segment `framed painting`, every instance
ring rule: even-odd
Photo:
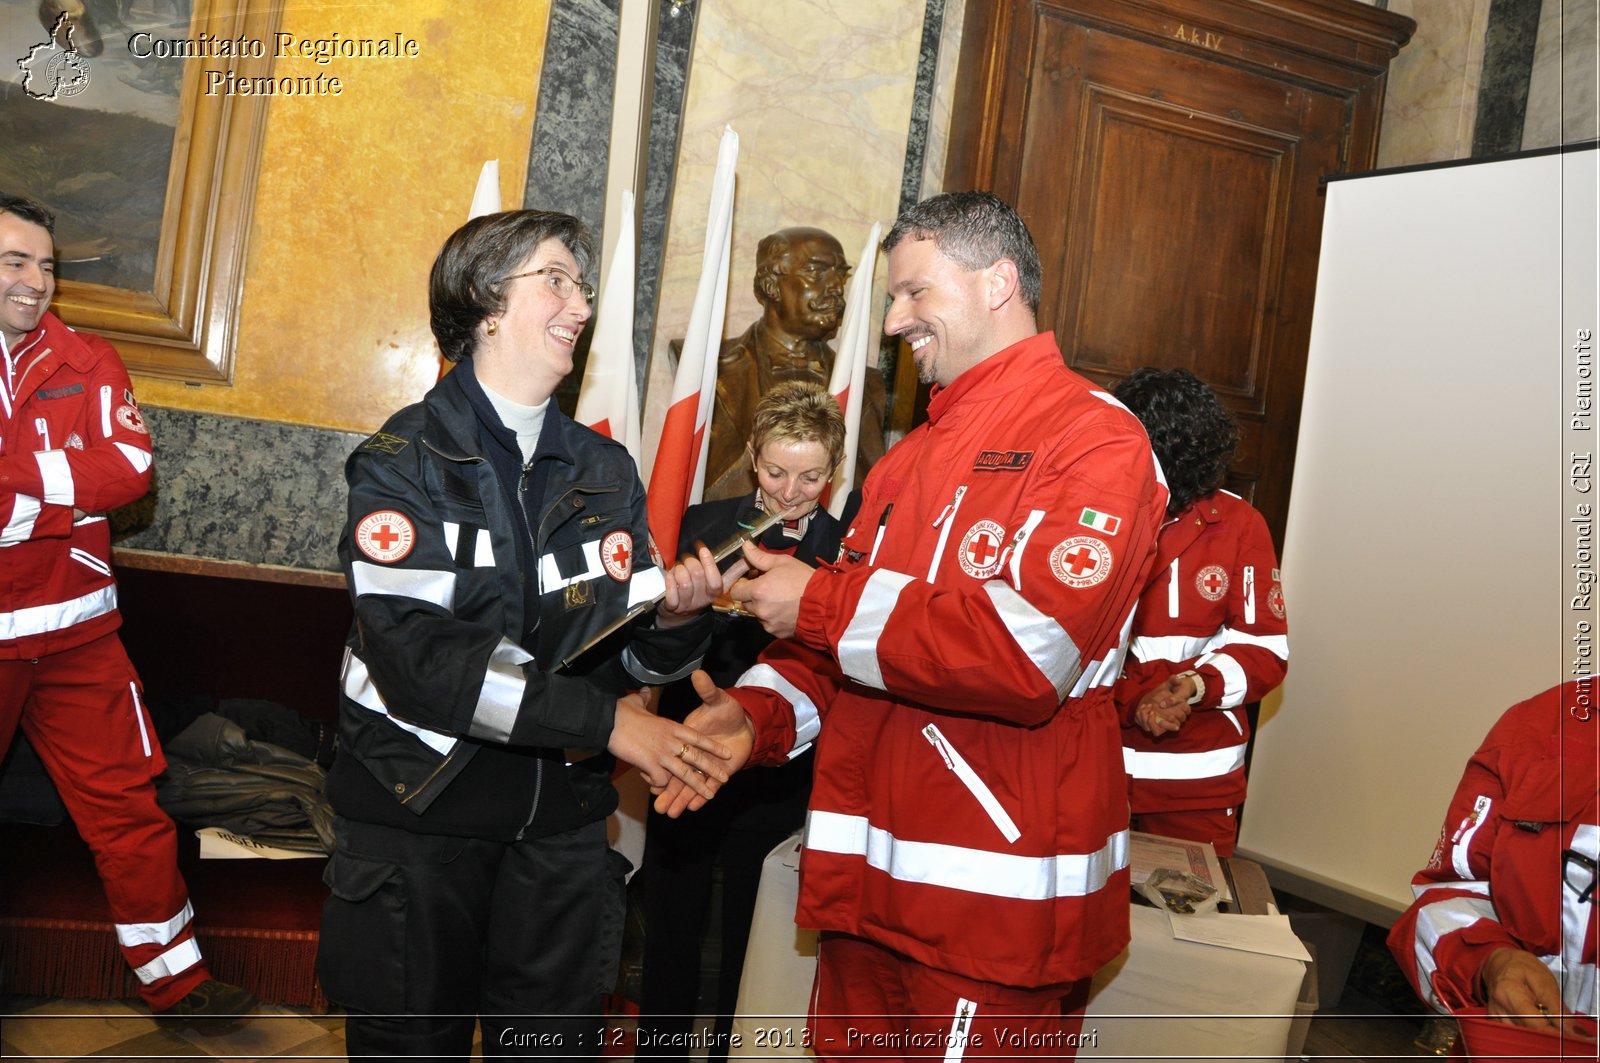
[[[0,103],[0,188],[36,198],[57,214],[58,289],[52,308],[62,321],[111,338],[131,372],[207,384],[231,383],[239,305],[268,98],[231,91],[245,79],[266,78],[271,72],[274,36],[281,22],[282,0],[141,0],[113,3],[84,0],[46,0],[41,4],[9,4],[0,16],[0,39],[17,41],[19,77],[4,85]]]

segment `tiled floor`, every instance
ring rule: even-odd
[[[344,1059],[343,1018],[314,1014],[309,1009],[266,1006],[237,1030],[218,1036],[205,1036],[189,1028],[175,1029],[158,1023],[139,1003],[123,1001],[74,1001],[33,998],[8,998],[0,1002],[5,1019],[0,1026],[0,1057],[7,1059],[51,1060],[84,1058],[163,1060],[188,1058],[243,1060]]]

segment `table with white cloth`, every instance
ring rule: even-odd
[[[1302,960],[1174,939],[1166,913],[1151,907],[1131,906],[1131,946],[1096,975],[1084,1023],[1078,1058],[1229,1060],[1284,1056],[1306,971]],[[786,1058],[808,1055],[806,1018],[816,962],[817,933],[795,927],[800,837],[798,833],[771,851],[764,864],[732,1032],[731,1058]]]

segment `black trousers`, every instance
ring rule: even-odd
[[[599,821],[556,836],[510,843],[420,834],[341,819],[335,823],[339,842],[326,876],[332,891],[323,915],[317,970],[326,996],[347,1008],[346,1039],[350,1059],[468,1059],[475,1029],[481,1019],[484,1057],[594,1059],[606,1034],[601,997],[615,985],[620,950],[625,860],[615,861],[606,843],[605,824]]]

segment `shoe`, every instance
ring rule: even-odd
[[[257,997],[245,988],[209,978],[166,1011],[159,1013],[156,1017],[161,1024],[172,1026],[190,1026],[200,1033],[210,1035],[226,1033],[239,1027],[247,1017],[257,1011],[261,1003]]]

